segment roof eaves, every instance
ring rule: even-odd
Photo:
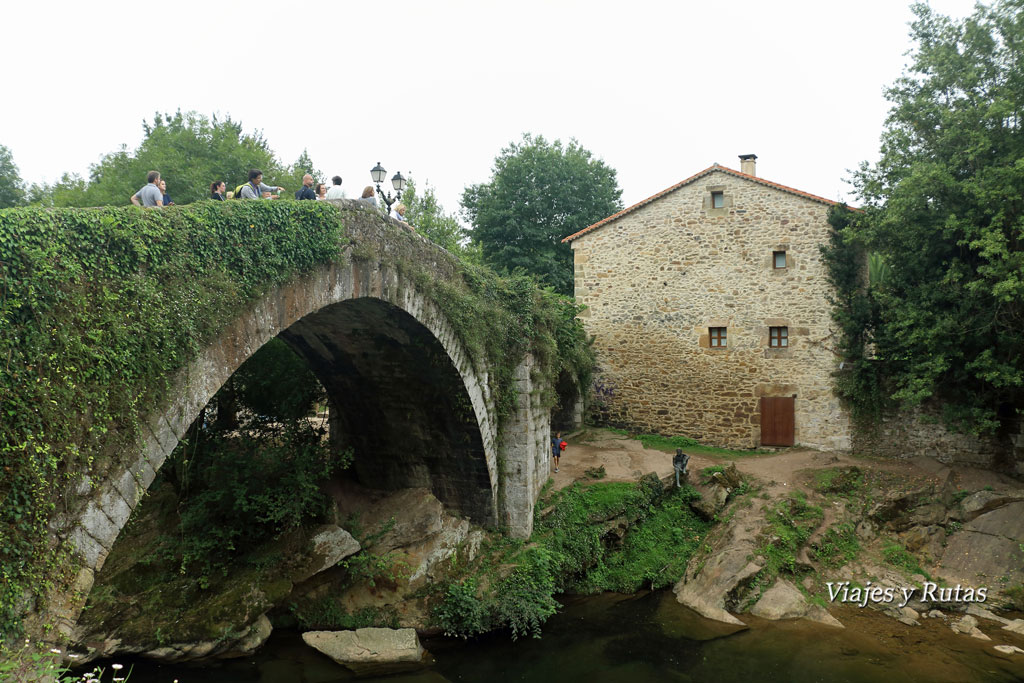
[[[640,208],[680,188],[706,174],[714,170],[723,168],[716,163],[711,166],[684,180],[630,206],[587,227],[561,240],[562,243],[568,242]]]
[[[561,240],[562,243],[569,242],[579,237],[626,215],[686,185],[715,170],[726,172],[737,177],[753,181],[766,186],[829,205],[836,205],[840,203],[784,185],[728,168],[715,163],[711,166],[686,179],[619,212],[603,219]],[[854,207],[848,207],[855,212],[860,210]]]

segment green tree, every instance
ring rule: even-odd
[[[473,226],[472,240],[481,245],[485,262],[500,270],[509,271],[521,270],[536,276],[562,294],[573,295],[572,253],[569,245],[560,243],[563,238],[622,209],[621,192],[617,184],[616,172],[573,139],[565,146],[558,140],[550,143],[542,137],[524,134],[522,141],[511,144],[496,157],[491,182],[466,188],[461,201],[465,214]]]
[[[410,178],[402,195],[401,202],[407,206],[406,217],[410,225],[433,242],[456,254],[465,255],[469,249],[467,232],[459,222],[455,215],[446,213],[436,198],[435,190],[429,183],[425,183],[422,192],[418,191],[415,181]]]
[[[242,125],[229,117],[223,120],[210,119],[193,111],[183,114],[179,111],[173,115],[156,114],[152,123],[143,122],[145,138],[135,152],[129,152],[126,146],[103,157],[101,161],[91,167],[87,183],[77,176],[66,174],[57,184],[32,189],[29,194],[35,202],[49,206],[99,206],[128,204],[130,196],[144,185],[148,170],[158,170],[167,183],[168,193],[177,205],[208,198],[211,183],[223,179],[231,189],[246,181],[249,168],[258,168],[265,173],[264,182],[294,191],[299,186],[292,178],[292,169],[281,164],[259,132],[250,135],[242,133]]]
[[[948,424],[973,432],[991,431],[1020,412],[1024,395],[1024,145],[1024,18],[1021,0],[1004,0],[987,7],[979,5],[971,16],[957,22],[917,3],[911,32],[916,44],[908,70],[886,93],[892,104],[882,137],[881,158],[876,165],[863,164],[853,178],[866,210],[842,230],[846,247],[875,253],[874,282],[861,286],[858,302],[846,304],[857,318],[869,313],[873,363],[860,363],[860,389],[876,385],[879,376],[878,394],[912,406],[933,398],[941,399]]]
[[[18,167],[14,163],[12,154],[6,146],[0,145],[0,208],[14,207],[24,203],[25,193]]]
[[[314,184],[326,182],[324,173],[315,167],[306,149],[304,149],[300,156],[290,168],[288,174],[277,183],[286,187],[292,192],[287,197],[291,197],[296,190],[300,189],[303,176],[308,173],[313,176]]]

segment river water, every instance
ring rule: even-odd
[[[433,667],[422,673],[358,680],[394,683],[439,683],[459,681],[489,683],[528,681],[560,683],[715,682],[859,683],[885,681],[904,683],[1024,682],[1024,654],[1010,661],[989,654],[994,644],[1022,644],[988,629],[994,640],[986,642],[955,634],[940,619],[922,620],[921,626],[909,627],[874,612],[845,606],[834,613],[849,627],[841,631],[804,621],[770,622],[744,616],[752,628],[729,634],[733,629],[705,621],[677,603],[669,591],[632,596],[608,595],[568,600],[562,611],[546,623],[543,638],[512,641],[503,633],[468,641],[428,638],[423,644],[437,659]],[[276,631],[261,651],[252,657],[210,664],[165,666],[144,660],[134,661],[130,683],[283,683],[330,683],[355,680],[346,670],[303,643],[298,633]]]

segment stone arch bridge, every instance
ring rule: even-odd
[[[407,264],[414,260],[417,274],[450,281],[459,276],[451,255],[408,228],[352,201],[339,202],[350,242],[334,262],[297,277],[253,302],[174,379],[170,401],[143,421],[139,443],[106,468],[106,473],[78,481],[66,494],[65,511],[53,522],[54,541],[67,544],[81,561],[72,589],[54,594],[48,613],[62,631],[72,626],[100,568],[129,516],[189,426],[234,371],[266,342],[279,335],[308,363],[329,394],[332,438],[343,436],[356,453],[354,467],[360,482],[374,488],[428,487],[448,508],[482,525],[501,527],[520,538],[532,532],[533,509],[541,486],[549,477],[549,413],[539,398],[547,388],[534,385],[533,360],[528,353],[515,367],[516,408],[499,431],[492,375],[498,370],[472,358],[439,305],[416,287]]]

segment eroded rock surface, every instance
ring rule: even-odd
[[[945,550],[941,557],[942,576],[952,583],[959,582],[972,585],[990,585],[993,577],[1006,576],[1008,584],[1024,583],[1024,554],[1020,546],[1024,541],[1024,501],[1013,501],[978,516],[963,525],[963,529],[948,538]]]
[[[302,634],[303,641],[360,676],[393,674],[422,668],[430,664],[430,656],[423,648],[414,629],[363,628],[352,631],[311,631]]]
[[[758,601],[751,609],[751,614],[765,619],[774,620],[804,618],[835,627],[843,628],[842,624],[819,605],[810,605],[802,593],[792,583],[780,578],[770,589],[766,591]]]
[[[713,539],[709,539],[714,546],[714,552],[709,556],[696,555],[692,558],[685,574],[673,589],[678,601],[707,618],[735,625],[745,624],[727,611],[727,601],[731,601],[734,593],[743,586],[761,569],[761,565],[749,558],[756,558],[756,538],[761,530],[764,514],[761,505],[753,505],[739,510],[729,523]]]

